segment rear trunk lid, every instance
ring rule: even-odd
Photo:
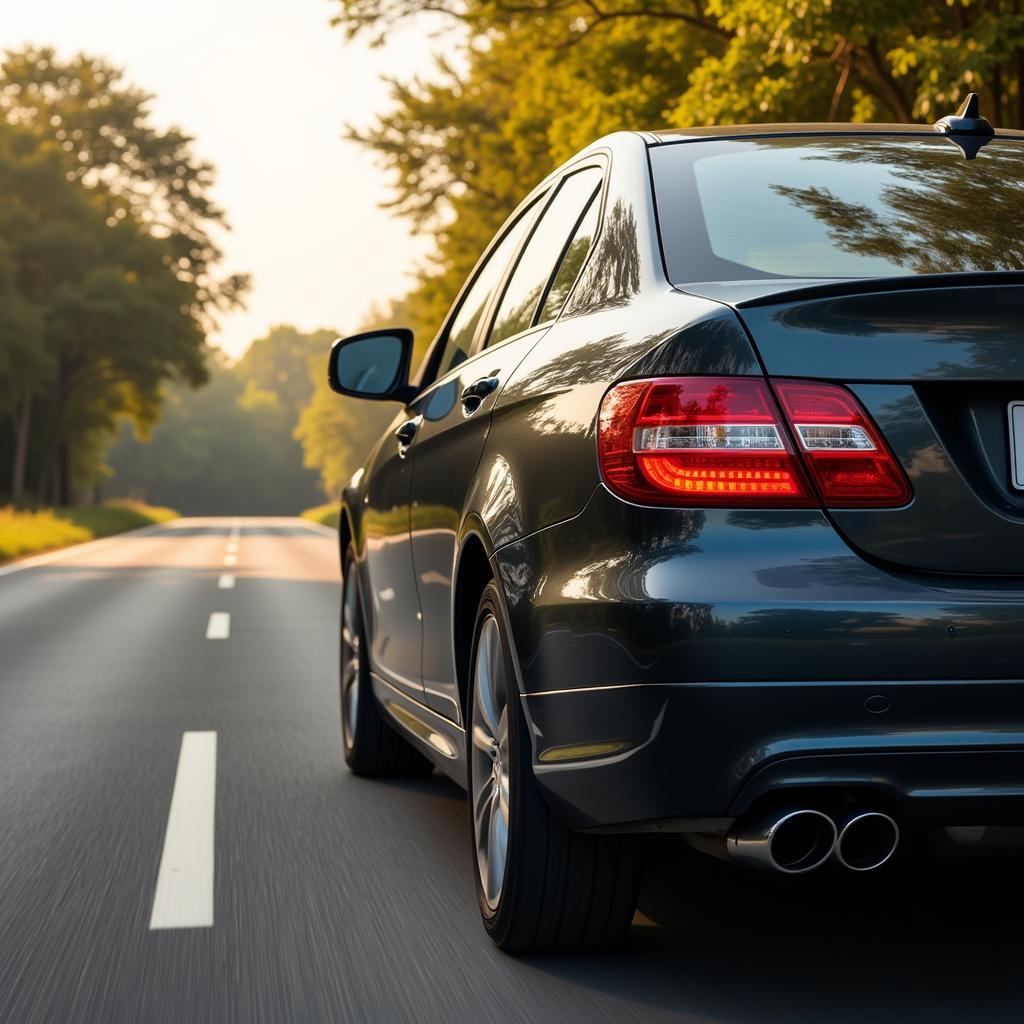
[[[915,495],[909,505],[896,509],[828,509],[834,524],[851,545],[871,557],[899,567],[932,572],[995,575],[1024,574],[1024,491],[1013,486],[1011,424],[1013,402],[1024,402],[1024,274],[956,275],[808,284],[797,289],[779,282],[768,288],[763,281],[745,292],[742,285],[699,287],[703,293],[731,304],[747,327],[769,376],[808,378],[845,384],[854,392],[874,420],[909,477]],[[1019,414],[1018,447],[1024,444],[1024,414]]]

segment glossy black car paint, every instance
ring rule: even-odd
[[[983,467],[1001,465],[995,418],[1009,381],[1024,381],[1024,286],[1017,277],[862,283],[754,284],[687,287],[670,283],[662,256],[647,147],[724,135],[700,130],[688,136],[621,134],[602,140],[538,187],[523,205],[574,167],[599,159],[605,167],[600,234],[559,319],[472,355],[445,379],[431,379],[444,329],[417,385],[421,394],[397,415],[343,496],[342,544],[355,540],[376,695],[406,736],[465,785],[466,628],[488,573],[498,578],[514,646],[524,709],[534,738],[534,768],[546,796],[566,822],[576,828],[703,830],[738,816],[763,796],[781,790],[856,790],[911,821],[950,824],[1021,820],[1024,803],[1024,499]],[[915,499],[903,509],[735,511],[639,507],[612,495],[600,480],[594,426],[602,395],[620,380],[657,375],[765,374],[846,382],[878,423],[912,481]],[[799,132],[861,137],[926,135],[927,129],[806,127]],[[487,376],[499,384],[468,416],[459,401],[465,386]],[[965,406],[946,403],[941,388],[952,381],[976,384]],[[401,451],[392,431],[417,418],[414,442]],[[731,138],[774,133],[763,128],[728,130]]]

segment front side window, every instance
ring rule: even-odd
[[[530,327],[551,277],[581,216],[600,185],[602,170],[592,167],[573,173],[566,178],[540,220],[524,250],[505,290],[486,344],[493,345]]]
[[[863,278],[956,272],[1024,270],[1024,242],[1018,228],[1024,216],[1024,147],[1019,142],[994,139],[968,161],[955,142],[941,136],[905,135],[713,140],[656,146],[651,151],[660,226],[670,278],[675,284],[779,278]]]
[[[436,376],[441,378],[467,358],[479,323],[492,294],[500,282],[509,261],[533,222],[542,205],[539,197],[520,216],[488,258],[463,300],[450,328]]]

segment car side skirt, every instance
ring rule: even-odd
[[[406,739],[426,756],[443,772],[465,790],[467,783],[466,735],[462,728],[390,684],[379,675],[370,671],[374,695],[388,722]]]

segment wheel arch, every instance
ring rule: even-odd
[[[471,520],[465,528],[459,545],[453,577],[452,596],[452,641],[461,715],[464,725],[468,720],[468,702],[472,637],[481,596],[488,583],[497,578],[490,560],[491,546],[482,522]]]

